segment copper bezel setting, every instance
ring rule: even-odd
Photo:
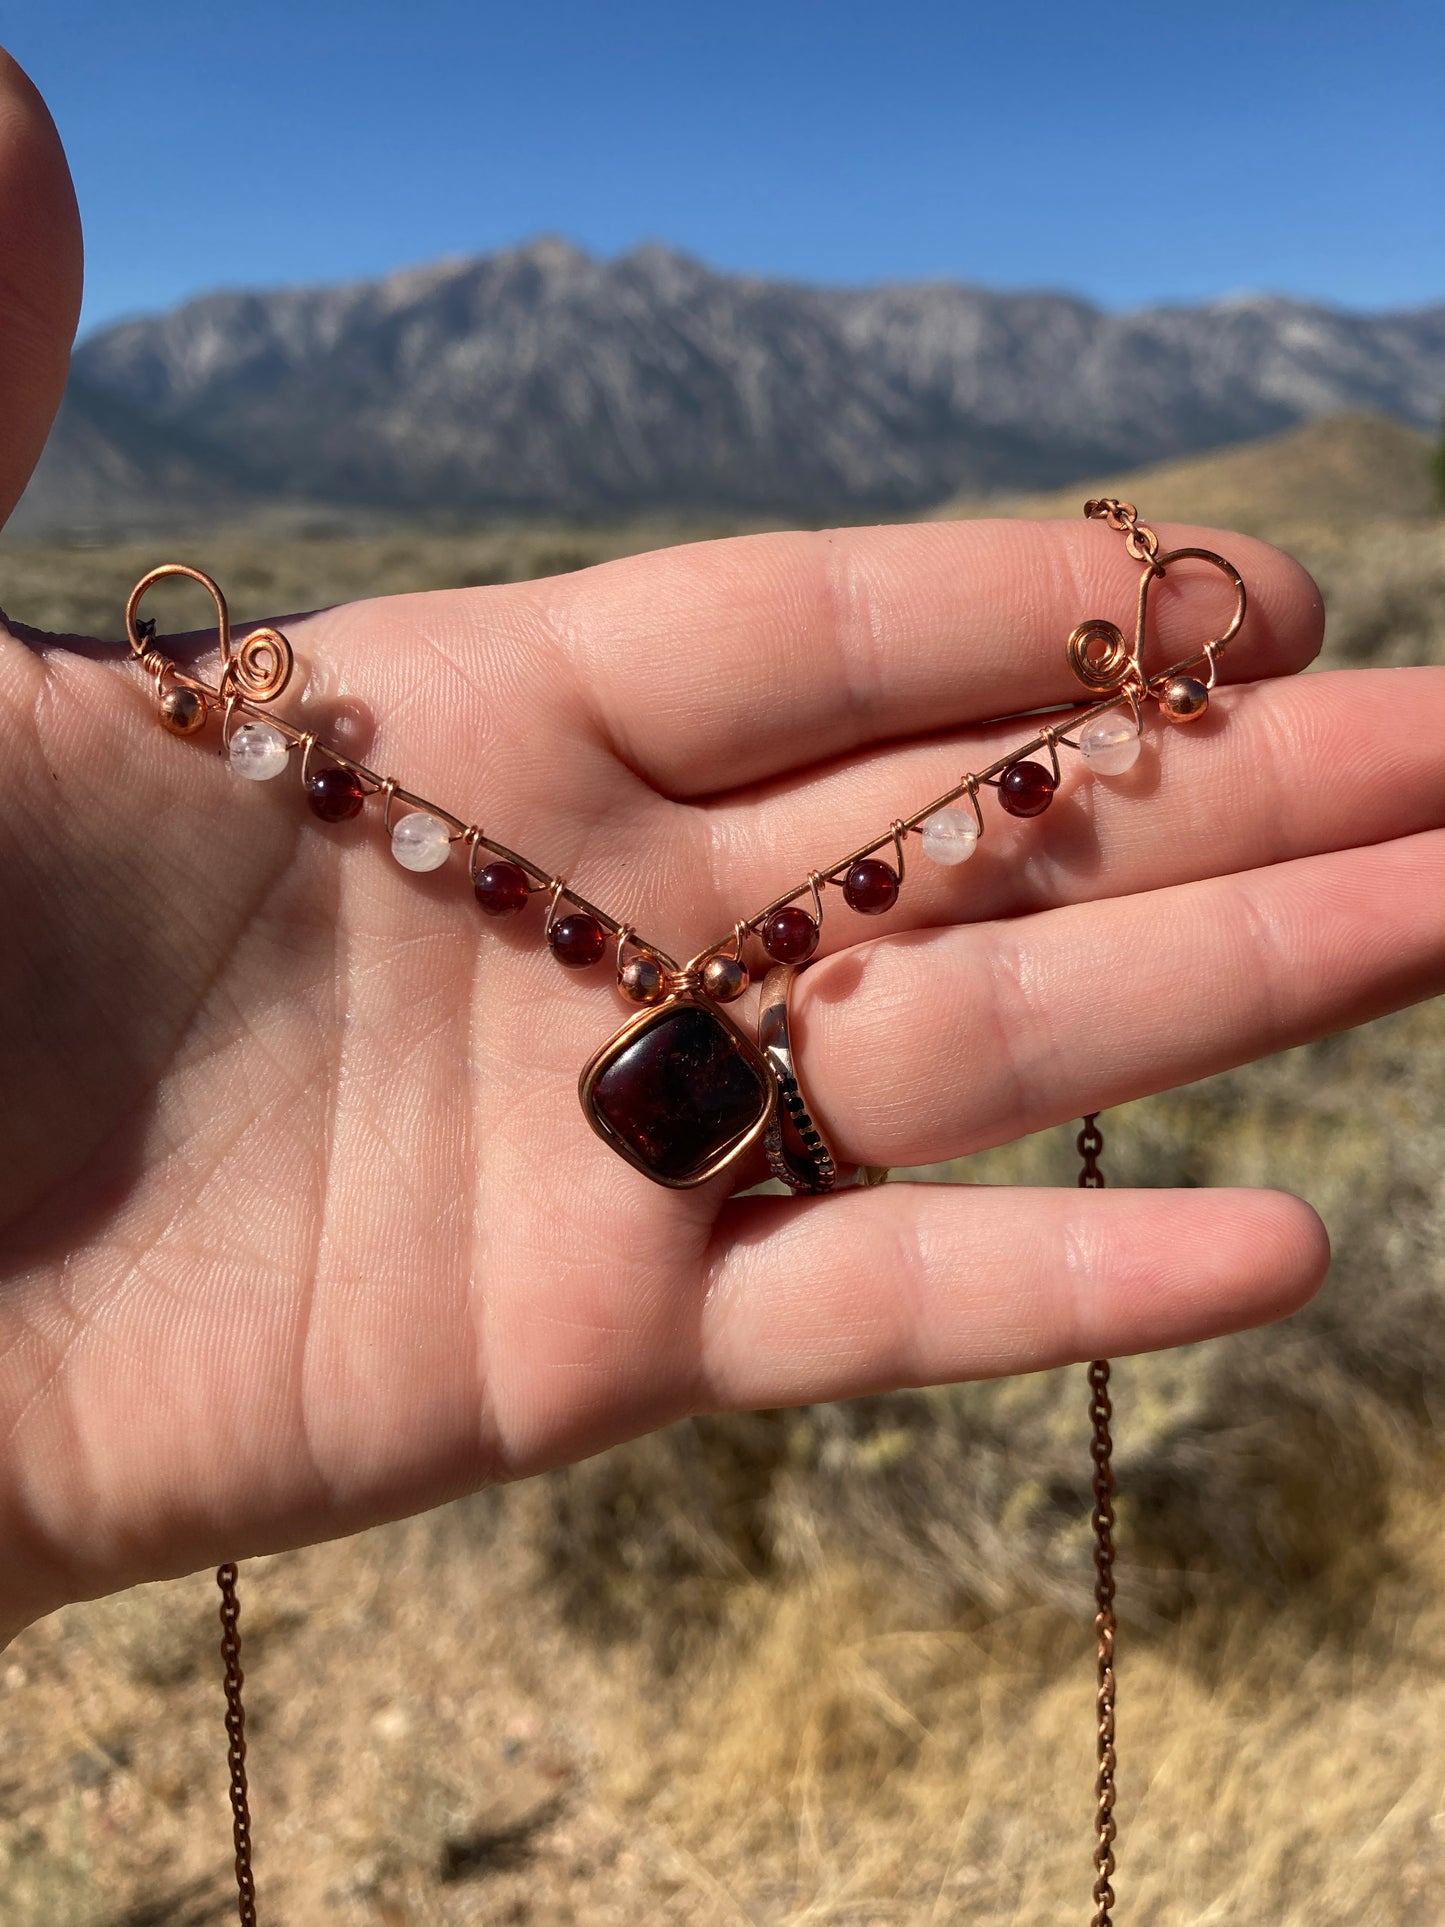
[[[744,1030],[717,1005],[698,995],[679,993],[643,1010],[602,1045],[585,1066],[579,1079],[578,1091],[583,1113],[594,1132],[615,1152],[652,1181],[671,1189],[690,1189],[714,1179],[761,1141],[775,1115],[778,1099],[778,1079],[768,1059]],[[642,1036],[672,1019],[681,1008],[703,1010],[728,1036],[741,1058],[756,1070],[764,1088],[765,1100],[757,1117],[748,1129],[721,1149],[700,1171],[675,1179],[652,1168],[601,1114],[595,1100],[595,1086],[610,1064]]]

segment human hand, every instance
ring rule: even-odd
[[[819,1400],[1176,1344],[1285,1314],[1315,1289],[1328,1259],[1322,1227],[1298,1200],[1250,1191],[1081,1193],[899,1185],[808,1201],[655,1188],[591,1135],[576,1103],[578,1069],[624,1017],[602,968],[574,977],[548,955],[535,906],[504,926],[480,918],[457,866],[416,878],[389,861],[374,822],[318,826],[294,783],[237,784],[206,739],[183,745],[156,728],[150,690],[120,650],[0,633],[0,1006],[6,1015],[0,1117],[0,1635],[73,1597],[359,1527],[581,1456],[688,1412]],[[1445,976],[1445,673],[1433,669],[1298,677],[1321,639],[1318,593],[1289,559],[1248,538],[1169,528],[1164,540],[1222,548],[1246,577],[1251,611],[1208,721],[1182,732],[1151,724],[1133,775],[1100,782],[1074,764],[1048,816],[1019,824],[997,813],[965,871],[912,862],[897,910],[875,924],[830,901],[821,960],[797,985],[793,1028],[808,1094],[844,1159],[901,1165],[942,1159],[1216,1071],[1438,991]],[[1138,571],[1109,530],[1086,524],[974,523],[754,537],[669,551],[534,584],[378,600],[284,621],[310,679],[294,718],[378,720],[366,760],[477,821],[681,955],[1030,732],[989,718],[1075,698],[1062,639],[1086,615],[1128,616]],[[14,67],[0,74],[0,403],[16,429],[0,453],[0,499],[19,495],[59,390],[78,274],[60,150]],[[1222,603],[1191,573],[1159,595],[1162,660],[1197,645]]]

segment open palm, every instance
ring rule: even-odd
[[[1176,1343],[1284,1313],[1319,1283],[1327,1246],[1306,1206],[1267,1192],[1058,1194],[907,1185],[810,1201],[655,1188],[590,1134],[576,1101],[578,1069],[622,1019],[609,968],[564,972],[542,943],[539,905],[496,923],[479,915],[459,861],[419,878],[391,863],[376,818],[326,828],[305,811],[297,782],[238,783],[207,736],[182,744],[157,729],[150,689],[121,651],[0,632],[0,1010],[0,1633],[80,1594],[345,1530],[578,1456],[692,1410],[819,1399]],[[951,525],[751,538],[672,551],[533,585],[379,600],[282,621],[310,675],[289,713],[474,821],[682,956],[1027,733],[987,719],[1072,698],[1062,639],[1084,615],[1126,616],[1137,571],[1109,531],[1086,525]],[[844,1159],[904,1165],[942,1158],[1201,1075],[1437,991],[1445,974],[1445,674],[1427,670],[1293,678],[1319,644],[1319,597],[1295,564],[1252,540],[1165,531],[1226,549],[1248,580],[1252,609],[1209,721],[1184,733],[1151,726],[1140,766],[1111,783],[1074,768],[1049,815],[1031,824],[996,816],[966,871],[911,864],[898,909],[874,923],[830,901],[821,962],[799,984],[794,1031],[810,1095]],[[78,279],[64,163],[39,103],[9,67],[0,72],[0,401],[11,424],[0,507],[21,489],[58,396]],[[1213,591],[1196,576],[1159,599],[1164,649],[1209,634]]]

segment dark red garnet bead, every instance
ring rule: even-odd
[[[1058,783],[1050,769],[1033,761],[1023,761],[1011,765],[1002,773],[999,785],[1000,802],[1007,812],[1015,817],[1030,818],[1041,814],[1052,802]]]
[[[517,864],[504,860],[497,860],[477,869],[473,878],[475,897],[482,910],[492,916],[513,914],[525,907],[530,893],[528,876]]]
[[[806,911],[795,905],[788,905],[774,912],[762,925],[760,935],[765,951],[777,963],[800,963],[811,957],[817,946],[820,934],[818,922]]]
[[[889,864],[877,858],[862,858],[849,867],[844,883],[844,899],[853,910],[866,914],[881,914],[892,908],[899,894],[899,876]]]
[[[601,958],[607,945],[607,933],[598,919],[584,912],[575,912],[555,919],[550,932],[550,945],[559,962],[571,969],[582,969],[595,965]]]
[[[355,817],[361,811],[365,798],[365,790],[359,778],[351,771],[338,766],[328,765],[311,771],[307,783],[307,798],[314,815],[325,821],[338,822]]]

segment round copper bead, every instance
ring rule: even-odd
[[[1026,760],[1009,765],[999,780],[999,799],[1004,810],[1015,817],[1031,818],[1042,814],[1052,802],[1058,783],[1050,769],[1038,763]]]
[[[161,699],[159,707],[160,721],[167,730],[179,736],[188,736],[196,733],[205,725],[208,707],[199,692],[184,686],[177,686],[168,690]]]
[[[607,941],[607,933],[598,919],[584,912],[575,912],[559,918],[553,923],[549,937],[550,946],[556,959],[569,969],[584,969],[596,964],[602,957]]]
[[[649,956],[639,955],[627,960],[619,973],[619,989],[628,1000],[643,1005],[652,1005],[661,1001],[666,991],[665,972],[655,959]]]
[[[765,950],[771,959],[780,963],[802,963],[812,956],[818,944],[820,931],[817,921],[798,905],[788,905],[774,912],[763,924],[759,933]]]
[[[1209,689],[1202,681],[1190,676],[1179,676],[1171,679],[1165,687],[1161,701],[1163,712],[1170,721],[1187,722],[1196,720],[1207,712]]]
[[[740,960],[730,955],[718,954],[709,958],[702,969],[702,986],[706,995],[714,1001],[724,1003],[733,1001],[747,989],[750,979],[748,970]]]
[[[843,892],[845,900],[852,909],[863,914],[877,915],[885,913],[897,902],[900,881],[896,872],[888,863],[876,858],[863,858],[854,863],[847,872]]]

